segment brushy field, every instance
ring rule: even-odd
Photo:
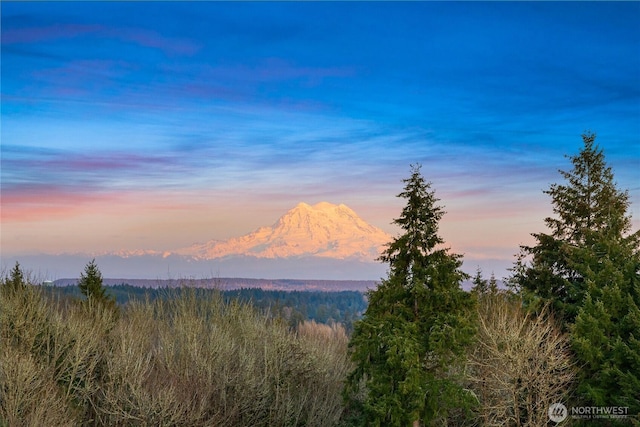
[[[135,302],[118,309],[85,301],[56,300],[45,295],[38,287],[26,286],[18,292],[0,291],[0,426],[74,426],[78,425],[117,426],[337,426],[343,414],[342,384],[352,366],[347,353],[348,338],[340,325],[329,326],[308,322],[293,330],[277,320],[267,318],[247,304],[227,303],[221,296],[190,291],[175,299]]]

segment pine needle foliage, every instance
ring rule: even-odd
[[[453,408],[463,408],[469,404],[468,395],[460,385],[460,373],[466,347],[474,335],[473,299],[461,289],[461,281],[468,277],[460,268],[463,256],[449,253],[449,249],[442,247],[444,242],[438,233],[438,224],[444,213],[429,183],[425,182],[420,172],[420,166],[412,166],[411,177],[404,180],[405,188],[397,197],[406,198],[407,203],[400,216],[393,222],[403,230],[403,234],[395,238],[379,259],[389,263],[389,274],[376,289],[368,293],[369,305],[362,320],[356,323],[350,346],[356,369],[350,374],[345,394],[351,397],[353,406],[361,406],[363,413],[362,424],[380,426],[405,426],[414,422],[421,422],[427,425],[443,425]]]
[[[20,266],[19,262],[16,261],[14,268],[10,271],[9,277],[6,278],[1,282],[3,287],[9,292],[17,293],[24,289],[25,285],[25,279],[24,274]]]
[[[482,275],[482,271],[478,266],[476,273],[473,277],[472,282],[472,287],[471,291],[476,294],[483,294],[489,292],[489,282]],[[496,279],[492,276],[493,283]]]
[[[94,259],[86,265],[84,271],[81,275],[78,286],[82,294],[89,300],[93,300],[94,303],[102,304],[111,308],[116,309],[115,298],[114,298],[107,294],[107,290],[103,284],[103,277],[96,263],[95,259]]]
[[[582,136],[583,146],[578,155],[569,157],[573,167],[570,171],[559,171],[565,183],[552,185],[546,192],[551,198],[555,216],[544,219],[551,232],[533,234],[537,244],[522,247],[511,282],[524,296],[531,309],[535,310],[549,302],[563,322],[564,329],[570,331],[572,346],[580,371],[576,398],[578,404],[588,406],[614,406],[629,407],[629,414],[640,414],[640,275],[640,230],[632,233],[628,191],[618,190],[611,167],[607,165],[603,151],[595,144],[596,134],[587,133]]]

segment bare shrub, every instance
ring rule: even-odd
[[[106,360],[107,374],[103,389],[102,405],[98,409],[102,422],[109,425],[150,425],[165,424],[191,426],[284,425],[303,425],[314,426],[335,425],[342,411],[340,392],[346,368],[322,353],[328,351],[326,336],[322,343],[313,338],[298,338],[283,324],[268,319],[247,305],[224,302],[220,294],[207,297],[195,290],[166,301],[132,303],[122,312],[120,320],[111,333],[111,356]],[[342,355],[346,349],[346,336],[342,330]]]
[[[60,426],[76,424],[76,415],[57,383],[55,365],[47,362],[47,353],[54,346],[52,336],[54,328],[49,308],[38,291],[27,285],[17,293],[9,292],[5,288],[0,291],[0,424],[12,426],[36,426],[43,425]]]
[[[0,353],[0,388],[2,392],[0,399],[0,424],[5,424],[9,426],[72,426],[76,424],[72,411],[57,385],[50,370],[37,362],[31,354],[19,351],[10,347],[4,347]]]
[[[327,326],[310,323],[293,333],[286,325],[261,314],[248,305],[225,302],[220,294],[210,295],[194,290],[164,300],[132,302],[118,312],[90,301],[62,304],[45,297],[38,287],[26,286],[21,293],[0,291],[0,425],[95,425],[134,426],[139,425],[214,426],[321,426],[336,425],[342,413],[341,388],[349,366],[346,356],[346,334],[341,326]]]
[[[562,401],[569,390],[575,373],[571,360],[568,337],[563,334],[546,307],[537,316],[527,312],[522,308],[520,300],[503,293],[480,294],[478,308],[478,328],[477,343],[470,355],[468,367],[471,386],[478,398],[481,424],[487,426],[548,426],[548,409],[551,404]]]
[[[334,323],[330,325],[320,324],[313,321],[306,321],[298,325],[298,335],[311,360],[311,365],[314,369],[309,390],[308,403],[313,409],[310,413],[314,417],[306,421],[308,425],[320,426],[325,425],[335,425],[340,419],[344,410],[343,405],[342,392],[347,375],[353,368],[348,352],[348,337],[344,327],[340,324]]]

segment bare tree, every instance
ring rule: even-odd
[[[471,386],[479,401],[479,415],[483,426],[546,426],[549,420],[548,409],[551,404],[563,401],[570,389],[575,373],[570,353],[568,337],[560,332],[560,328],[545,306],[537,315],[526,312],[519,298],[506,293],[487,293],[479,295],[477,344],[469,356],[468,372]]]

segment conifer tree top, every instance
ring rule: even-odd
[[[83,295],[88,298],[92,297],[101,300],[106,299],[105,290],[103,286],[103,280],[102,275],[94,259],[85,266],[84,272],[82,272],[78,286]]]
[[[403,191],[396,196],[406,200],[406,204],[401,213],[401,215],[392,222],[402,228],[403,233],[392,240],[379,259],[383,262],[388,262],[390,267],[389,279],[403,284],[411,288],[419,284],[419,287],[431,287],[435,285],[447,288],[451,286],[457,287],[467,276],[460,268],[462,264],[462,255],[450,253],[448,249],[443,246],[444,241],[438,233],[439,222],[446,212],[438,204],[439,200],[436,196],[430,182],[425,181],[420,171],[421,165],[411,165],[411,176],[403,181],[405,185]]]
[[[628,232],[631,228],[631,219],[626,214],[629,204],[628,191],[618,191],[611,168],[606,164],[603,151],[595,143],[596,135],[592,133],[584,133],[582,137],[584,145],[579,154],[574,156],[568,156],[573,166],[571,171],[558,171],[566,181],[566,184],[553,184],[544,192],[551,196],[555,218],[548,217],[544,220],[552,232],[553,237],[577,245],[583,244],[589,232],[609,232],[615,235],[621,235]]]
[[[402,228],[404,233],[392,241],[380,257],[381,262],[389,262],[391,266],[401,270],[407,269],[413,264],[418,263],[434,250],[437,245],[445,242],[438,234],[438,224],[445,212],[436,203],[440,200],[435,197],[435,193],[431,188],[431,183],[425,181],[420,171],[422,165],[411,165],[411,176],[403,180],[405,184],[404,190],[396,196],[407,200],[399,218],[394,219],[393,223]]]
[[[17,291],[25,287],[26,283],[25,279],[24,274],[20,266],[19,262],[16,261],[14,268],[11,271],[9,277],[4,280],[4,286],[13,291]]]

